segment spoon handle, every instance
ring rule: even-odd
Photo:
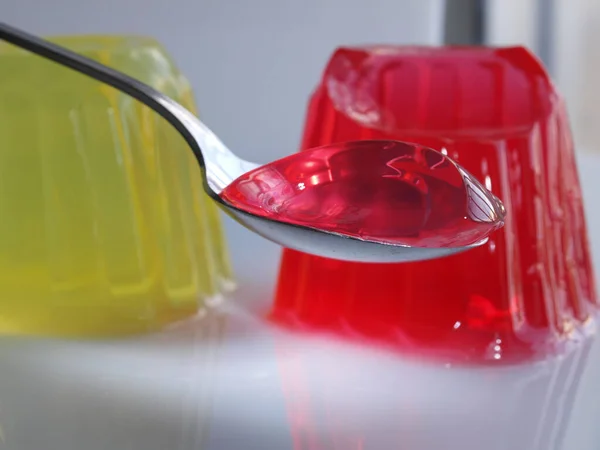
[[[184,107],[151,87],[127,75],[67,49],[4,23],[0,22],[0,38],[12,44],[67,67],[113,87],[133,97],[149,107],[169,122],[183,137],[192,150],[204,174],[206,170],[204,158],[196,136],[198,132],[193,132],[198,125],[198,119]],[[206,181],[206,175],[202,178]]]

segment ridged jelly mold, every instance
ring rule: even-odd
[[[108,86],[39,57],[3,44],[0,53],[0,333],[67,335],[106,335],[136,333],[155,329],[197,313],[207,299],[218,295],[233,279],[217,209],[203,191],[200,169],[184,141],[166,121],[133,99]],[[152,39],[123,36],[72,36],[53,39],[58,43],[140,79],[194,110],[195,106],[189,84],[172,63],[163,48]]]
[[[359,340],[377,341],[400,351],[450,360],[484,362],[510,362],[550,354],[581,338],[590,327],[597,304],[581,191],[564,103],[539,61],[525,48],[342,47],[333,54],[309,105],[302,145],[303,149],[349,140],[368,139],[393,139],[418,143],[440,151],[454,159],[504,202],[506,209],[505,226],[478,249],[438,260],[403,264],[358,264],[325,259],[285,249],[272,317],[276,321],[304,329],[330,331]]]

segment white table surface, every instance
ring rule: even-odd
[[[8,338],[0,340],[0,450],[25,450],[366,450],[463,450],[599,450],[600,444],[600,390],[600,345],[592,339],[573,353],[546,362],[501,368],[467,368],[439,365],[425,366],[391,355],[319,338],[303,339],[266,326],[260,315],[271,302],[280,249],[228,222],[227,227],[240,283],[239,291],[209,316],[151,336],[117,341],[69,342]],[[600,261],[600,216],[593,206],[598,203],[593,194],[600,193],[600,156],[582,155],[580,169],[586,195],[588,222],[596,259]],[[261,254],[263,265],[257,268],[255,256]]]

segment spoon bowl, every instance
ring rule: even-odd
[[[317,221],[300,223],[288,220],[275,214],[268,215],[260,214],[240,203],[233,204],[222,196],[223,192],[237,180],[249,173],[259,169],[260,165],[240,159],[226,147],[216,135],[193,114],[175,101],[141,82],[122,73],[53,43],[0,22],[0,38],[10,43],[105,83],[137,99],[165,118],[184,138],[193,152],[203,173],[205,191],[224,211],[242,225],[265,238],[280,245],[307,253],[335,259],[361,262],[382,262],[391,263],[423,260],[447,256],[480,246],[487,241],[487,235],[465,245],[451,245],[429,246],[411,245],[395,239],[374,239],[367,234],[353,233],[321,226]],[[504,212],[500,202],[491,194],[477,184],[480,200],[495,205],[493,210]],[[465,172],[458,166],[454,166],[458,172]],[[502,217],[498,217],[497,223],[501,226]]]
[[[463,252],[477,247],[487,242],[487,238],[468,246],[458,247],[430,248],[413,247],[406,245],[394,245],[354,238],[339,234],[321,231],[309,228],[266,219],[228,206],[226,212],[242,225],[274,243],[305,253],[345,261],[375,263],[391,263],[420,261],[439,258]]]

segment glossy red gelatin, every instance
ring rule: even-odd
[[[469,252],[437,260],[402,264],[363,264],[334,261],[285,249],[272,317],[276,321],[304,329],[334,331],[344,336],[381,342],[403,351],[462,361],[513,361],[554,352],[581,336],[597,305],[581,193],[565,106],[538,60],[524,48],[461,48],[371,47],[338,49],[332,57],[310,103],[302,147],[306,149],[335,142],[363,139],[397,139],[430,147],[450,156],[503,201],[507,211],[505,227],[493,235],[485,245]]]
[[[433,248],[467,246],[480,242],[503,225],[504,212],[502,204],[475,179],[442,153],[417,145],[393,141],[378,140],[343,143],[320,147],[295,154],[248,172],[229,185],[220,195],[226,202],[258,216],[275,218],[279,221],[378,242]]]

